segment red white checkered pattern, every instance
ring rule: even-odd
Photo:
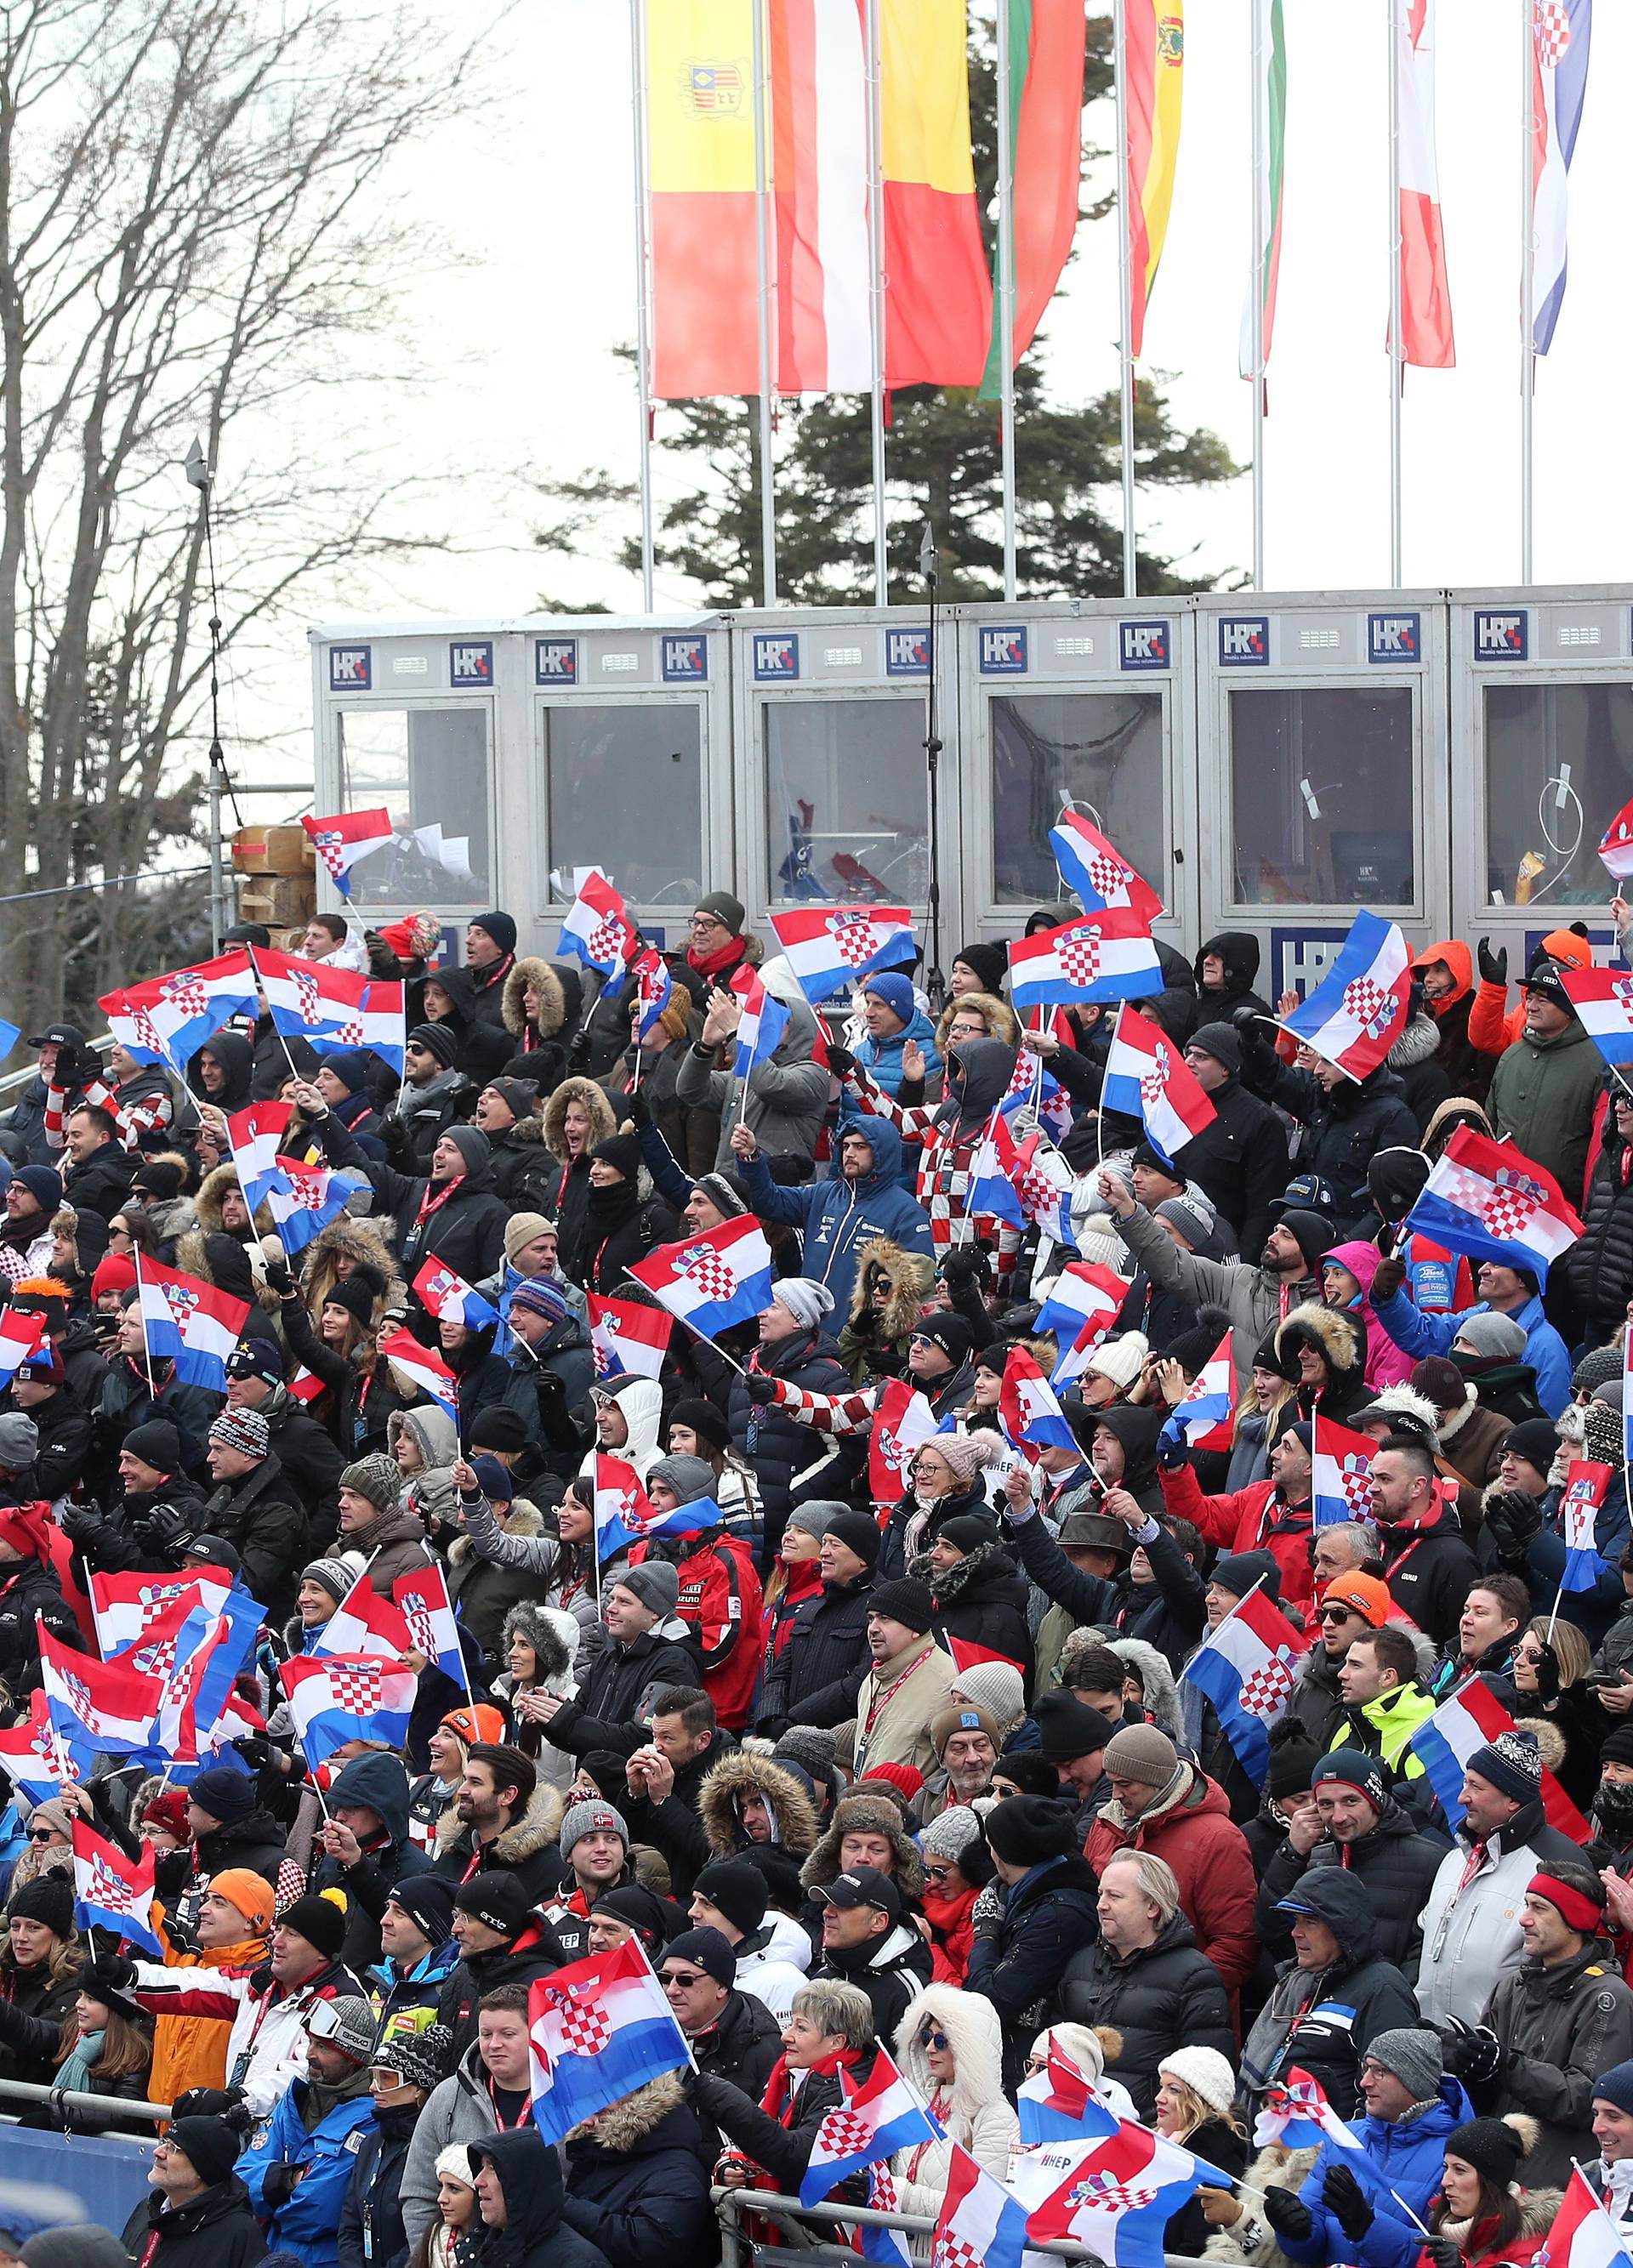
[[[587,943],[587,950],[592,959],[602,962],[618,957],[622,951],[625,933],[623,924],[603,920],[591,932]]]
[[[1563,0],[1536,0],[1535,18],[1535,39],[1539,60],[1544,70],[1555,67],[1571,45],[1571,32],[1568,12]]]
[[[1101,854],[1097,854],[1089,860],[1087,869],[1089,878],[1101,895],[1109,899],[1124,890],[1127,873],[1120,864]]]
[[[1288,1660],[1279,1654],[1266,1662],[1245,1681],[1241,1690],[1241,1705],[1245,1712],[1257,1717],[1267,1718],[1273,1716],[1279,1711],[1293,1684],[1293,1671]]]
[[[831,2158],[843,2158],[868,2149],[873,2139],[873,2128],[847,2110],[837,2109],[826,2114],[818,2133],[816,2147]]]
[[[429,1607],[422,1599],[411,1598],[398,1602],[415,1650],[431,1659],[434,1659],[438,1652],[433,1616]]]
[[[89,1903],[125,1914],[136,1915],[139,1904],[146,1904],[146,1896],[135,1894],[122,1876],[113,1871],[99,1854],[92,1859],[89,1888]]]
[[[1152,1062],[1151,1069],[1142,1074],[1139,1084],[1142,1101],[1149,1108],[1161,1101],[1170,1079],[1170,1064],[1166,1056],[1160,1056]]]
[[[735,1272],[713,1248],[706,1248],[688,1259],[683,1257],[676,1265],[676,1272],[698,1288],[711,1300],[727,1300],[735,1294],[739,1281]]]
[[[860,968],[870,959],[873,952],[873,924],[866,920],[836,912],[829,917],[826,925],[840,959],[850,966]]]
[[[162,997],[182,1009],[191,1016],[208,1012],[209,998],[206,987],[189,973],[183,973],[164,979],[159,989]]]
[[[363,1715],[375,1713],[382,1704],[384,1664],[365,1667],[336,1660],[329,1668],[329,1686],[335,1706],[349,1714]]]
[[[1095,931],[1068,935],[1061,939],[1057,946],[1057,957],[1063,971],[1074,985],[1088,986],[1099,977],[1101,955],[1099,936]]]
[[[1385,1029],[1394,1012],[1394,996],[1368,975],[1356,978],[1346,987],[1343,996],[1343,1007],[1364,1031],[1374,1033]]]
[[[360,1020],[351,1020],[338,1025],[333,1036],[336,1041],[345,1047],[356,1047],[361,1044],[364,1035],[364,1027]]]
[[[933,2246],[931,2268],[982,2268],[982,2256],[960,2237],[949,2229],[938,2233]]]
[[[321,1020],[321,1003],[319,989],[315,977],[301,968],[291,971],[291,980],[297,994],[299,1011],[303,1022],[314,1027]]]
[[[565,2012],[561,2043],[566,2051],[587,2056],[595,2056],[604,2052],[610,2043],[612,2033],[604,2014],[596,2004],[587,2001],[573,2001]]]
[[[1519,1189],[1506,1187],[1498,1189],[1481,1209],[1481,1219],[1495,1238],[1507,1240],[1522,1236],[1541,1209],[1536,1200]]]

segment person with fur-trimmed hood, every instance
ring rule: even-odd
[[[879,1236],[861,1248],[849,1301],[848,1320],[837,1336],[839,1358],[859,1387],[881,1375],[897,1376],[905,1368],[908,1343],[935,1284],[935,1264],[927,1252],[911,1251],[889,1236]]]
[[[493,1698],[506,1710],[510,1727],[508,1737],[523,1754],[534,1758],[543,1776],[558,1758],[562,1771],[556,1774],[564,1788],[571,1776],[570,1762],[549,1742],[543,1721],[529,1708],[534,1694],[569,1697],[578,1690],[574,1669],[579,1636],[575,1617],[560,1609],[539,1607],[531,1598],[519,1597],[511,1604],[504,1617],[500,1652],[506,1666],[491,1684]]]
[[[732,1859],[749,1848],[769,1844],[803,1861],[815,1853],[823,1830],[818,1807],[800,1776],[761,1755],[741,1752],[721,1757],[704,1776],[698,1792],[697,1815],[711,1860]]]
[[[263,1210],[259,1222],[250,1217],[235,1166],[228,1160],[204,1174],[193,1202],[195,1219],[177,1237],[174,1264],[183,1271],[213,1282],[208,1268],[206,1240],[218,1235],[229,1237],[240,1246],[254,1278],[256,1301],[275,1324],[278,1322],[280,1301],[265,1279],[269,1260],[261,1238],[274,1229],[270,1214]]]
[[[558,1842],[565,1807],[560,1792],[540,1779],[534,1763],[508,1743],[478,1742],[469,1746],[454,1804],[438,1824],[433,1870],[462,1885],[481,1872],[509,1871],[517,1876],[530,1904],[554,1889],[561,1880],[562,1864]]]
[[[612,1139],[617,1126],[610,1103],[599,1083],[574,1075],[563,1079],[548,1096],[543,1112],[543,1140],[559,1171],[544,1211],[554,1219],[558,1231],[560,1267],[564,1275],[574,1283],[584,1284],[591,1154],[603,1142]]]
[[[502,1021],[514,1040],[517,1053],[505,1067],[505,1076],[530,1079],[541,1094],[551,1094],[567,1071],[567,1051],[561,1037],[569,1017],[567,995],[561,974],[545,958],[532,955],[515,959],[505,979],[501,1001]]]
[[[569,2132],[565,2141],[566,2191],[561,2207],[563,2223],[595,2246],[613,2268],[647,2268],[660,2257],[679,2268],[705,2268],[716,2257],[717,2231],[709,2200],[709,2177],[699,2152],[698,2126],[677,2076],[667,2074],[622,2097]]]
[[[945,2204],[954,2144],[966,2151],[999,2183],[1008,2179],[1009,2151],[1018,2142],[1018,2120],[1002,2089],[1002,2042],[999,2018],[991,2002],[948,1984],[931,1983],[911,2001],[896,2030],[893,2045],[898,2067],[943,2129],[942,2139],[902,2149],[890,2161],[896,2182],[896,2209],[936,2220]],[[909,2241],[913,2258],[929,2260],[931,2239],[922,2235]]]
[[[1289,1311],[1275,1336],[1277,1358],[1290,1370],[1296,1363],[1299,1375],[1296,1392],[1302,1411],[1347,1425],[1352,1413],[1369,1399],[1367,1323],[1361,1310],[1329,1306],[1318,1301],[1303,1303]],[[1324,1275],[1329,1256],[1322,1256]]]

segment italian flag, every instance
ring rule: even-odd
[[[1250,380],[1267,369],[1273,341],[1282,239],[1287,88],[1287,70],[1282,0],[1254,0],[1256,48],[1261,76],[1253,98],[1260,107],[1261,124],[1259,173],[1254,199],[1255,225],[1263,225],[1262,266],[1257,246],[1243,316],[1239,350],[1239,373]]]
[[[1009,209],[1014,255],[1015,315],[1012,364],[1016,364],[1031,344],[1069,255],[1079,210],[1082,163],[1082,117],[1086,24],[1083,0],[1011,0],[1009,10]],[[995,400],[1001,392],[1003,315],[995,277],[992,340],[981,387],[983,397]]]

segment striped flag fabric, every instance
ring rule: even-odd
[[[770,915],[770,924],[807,999],[815,1005],[830,998],[878,968],[912,963],[917,951],[908,908],[848,905],[802,908]]]
[[[1333,1419],[1322,1419],[1317,1410],[1312,1417],[1313,1526],[1318,1529],[1327,1525],[1371,1519],[1370,1474],[1375,1442]]]
[[[1009,950],[1012,1003],[1017,1010],[1090,1002],[1105,1003],[1152,996],[1166,989],[1162,967],[1147,924],[1131,910],[1103,909],[1009,944]]]
[[[939,1430],[927,1398],[902,1378],[886,1379],[879,1390],[868,1440],[870,1493],[875,1505],[893,1505],[908,1490],[913,1465],[919,1448]]]
[[[391,1595],[406,1624],[411,1646],[456,1683],[465,1681],[464,1656],[460,1642],[457,1619],[448,1594],[445,1575],[440,1565],[434,1563],[427,1567],[410,1570],[395,1579]]]
[[[1226,1332],[1215,1351],[1194,1377],[1186,1396],[1171,1412],[1158,1437],[1161,1441],[1184,1445],[1193,1450],[1229,1449],[1236,1394],[1231,1333]]]
[[[1315,990],[1282,1023],[1282,1029],[1358,1082],[1382,1063],[1408,1021],[1411,978],[1410,956],[1398,925],[1364,909],[1356,915],[1341,948]]]
[[[596,1379],[629,1375],[658,1378],[661,1374],[673,1329],[673,1318],[663,1309],[641,1302],[587,1294],[587,1308]]]
[[[295,1655],[278,1667],[294,1729],[310,1766],[314,1768],[336,1749],[356,1740],[381,1742],[399,1750],[405,1742],[417,1690],[416,1672],[389,1659],[370,1655],[349,1654],[321,1657]]]
[[[531,1985],[528,2002],[532,2110],[535,2124],[549,2143],[560,2142],[578,2124],[664,2073],[686,2066],[691,2060],[688,2046],[639,1939],[632,1936],[622,1945],[558,1970]]]
[[[1035,1462],[1036,1453],[1046,1447],[1076,1448],[1076,1439],[1061,1407],[1034,1358],[1024,1346],[1013,1346],[1007,1358],[1001,1382],[999,1411],[1001,1427],[1011,1445]]]
[[[1561,968],[1560,979],[1582,1025],[1608,1065],[1620,1071],[1633,1062],[1633,975],[1623,969],[1592,968],[1582,970]]]
[[[66,1763],[71,1777],[72,1767],[65,1755],[63,1744],[52,1730],[44,1693],[37,1689],[31,1694],[28,1716],[0,1734],[0,1768],[14,1793],[21,1794],[32,1807],[60,1794]]]
[[[181,1382],[225,1393],[225,1363],[237,1344],[250,1313],[250,1303],[233,1298],[197,1278],[138,1257],[136,1263],[139,1303],[147,1351],[153,1358],[171,1360]]]
[[[1395,65],[1399,109],[1399,246],[1401,324],[1400,360],[1422,367],[1451,368],[1456,360],[1452,316],[1437,179],[1435,72],[1437,0],[1409,0],[1398,12]]]
[[[1579,2163],[1573,2162],[1573,2170],[1547,2236],[1545,2256],[1551,2268],[1633,2268],[1620,2221],[1613,2221],[1605,2204],[1596,2196]]]
[[[730,989],[740,1003],[741,1013],[737,1028],[734,1076],[746,1079],[756,1066],[771,1059],[787,1032],[790,1011],[767,990],[757,970],[745,962],[732,976]]]
[[[284,1167],[278,1147],[293,1111],[291,1103],[264,1100],[225,1116],[229,1145],[246,1206],[252,1214],[284,1178]]]
[[[946,2186],[931,2243],[930,2268],[966,2268],[966,2264],[983,2263],[986,2268],[1020,2268],[1026,2239],[1026,2215],[1022,2205],[957,2142],[950,2142],[950,2161]]]
[[[636,1032],[637,1042],[649,1035],[673,995],[673,981],[667,963],[655,949],[649,947],[643,949],[630,964],[635,980],[639,1013]]]
[[[1256,2146],[1282,2146],[1290,2150],[1314,2147],[1329,2141],[1341,2149],[1359,2153],[1363,2148],[1361,2141],[1334,2109],[1319,2081],[1302,2067],[1291,2066],[1283,2080],[1270,2086],[1254,2127],[1253,2140]]]
[[[1515,1730],[1513,1719],[1482,1679],[1474,1676],[1458,1688],[1435,1712],[1408,1735],[1408,1745],[1422,1763],[1424,1773],[1450,1827],[1454,1832],[1465,1815],[1461,1791],[1467,1763],[1475,1752]],[[1541,1800],[1548,1824],[1577,1844],[1587,1843],[1591,1832],[1586,1820],[1545,1764],[1541,1774]]]
[[[336,968],[332,961],[313,961],[264,947],[256,949],[255,960],[275,1028],[284,1036],[299,1035],[319,1054],[356,1049],[370,1050],[402,1076],[405,1046],[405,985],[403,981],[372,978],[358,971]]]
[[[1132,1285],[1132,1278],[1124,1278],[1099,1263],[1071,1262],[1053,1281],[1031,1329],[1038,1335],[1053,1335],[1061,1351],[1075,1347],[1084,1334],[1090,1334],[1089,1351],[1097,1346],[1113,1325]]]
[[[1568,242],[1568,177],[1582,117],[1589,66],[1592,21],[1592,0],[1531,0],[1533,33],[1531,105],[1533,201],[1530,254],[1533,263],[1533,351],[1545,355],[1550,348],[1566,288]]]
[[[9,1383],[18,1366],[40,1348],[46,1337],[46,1317],[37,1311],[8,1307],[0,1314],[0,1388]]]
[[[623,986],[626,970],[640,950],[638,930],[621,895],[599,869],[593,869],[582,879],[574,900],[562,921],[558,941],[558,954],[575,958],[603,976],[607,996],[615,998]]]
[[[1120,1007],[1105,1061],[1102,1089],[1102,1107],[1140,1121],[1152,1146],[1169,1161],[1215,1119],[1217,1111],[1193,1071],[1158,1027],[1125,1003]]]
[[[189,1570],[186,1575],[94,1571],[90,1576],[90,1602],[95,1637],[105,1660],[139,1646],[181,1600],[200,1607],[210,1619],[222,1613],[233,1583],[228,1571],[213,1564]]]
[[[240,947],[211,960],[104,996],[98,1005],[108,1017],[113,1037],[140,1063],[180,1064],[235,1016],[253,1020],[258,1012],[255,976],[248,954]]]
[[[1027,2235],[1033,2243],[1065,2239],[1080,2243],[1108,2268],[1163,2268],[1164,2228],[1169,2216],[1194,2192],[1199,2182],[1230,2183],[1230,2177],[1167,2138],[1124,2118],[1112,2138],[1046,2144],[1017,2155],[1011,2185],[1027,2213]]]
[[[344,900],[351,900],[351,873],[358,862],[392,843],[394,831],[388,811],[384,806],[321,817],[304,815],[300,822]]]
[[[381,1336],[378,1347],[379,1355],[442,1407],[458,1423],[458,1381],[438,1351],[421,1344],[406,1327]]]
[[[1262,116],[1259,176],[1254,202],[1255,217],[1261,217],[1265,233],[1262,248],[1256,245],[1243,313],[1238,357],[1240,376],[1250,380],[1267,370],[1273,342],[1282,232],[1282,203],[1288,85],[1283,0],[1252,0],[1256,46],[1263,72],[1262,85],[1254,92]]]
[[[1570,1593],[1592,1589],[1601,1577],[1612,1572],[1597,1547],[1597,1522],[1613,1473],[1613,1467],[1595,1461],[1576,1460],[1569,1464],[1560,1507],[1561,1528],[1566,1550],[1560,1588]]]
[[[344,1211],[358,1182],[326,1167],[308,1166],[287,1160],[280,1169],[277,1183],[269,1189],[266,1201],[286,1258],[298,1255]]]
[[[710,1337],[756,1315],[771,1302],[773,1260],[760,1222],[753,1215],[728,1220],[687,1241],[657,1248],[647,1260],[635,1263],[627,1270],[669,1311],[699,1336]]]
[[[101,1663],[68,1646],[37,1620],[41,1683],[52,1731],[78,1764],[88,1771],[97,1751],[126,1755],[148,1749],[152,1740],[161,1694],[161,1678],[118,1663]]]
[[[354,1582],[329,1621],[313,1635],[309,1651],[315,1658],[340,1653],[397,1658],[410,1648],[410,1638],[406,1619],[392,1599],[375,1591],[366,1569]]]
[[[413,1278],[412,1288],[430,1314],[439,1322],[456,1322],[476,1330],[499,1321],[499,1311],[458,1273],[434,1257],[425,1260]]]
[[[1067,809],[1048,836],[1061,880],[1075,894],[1085,911],[1109,909],[1132,911],[1148,925],[1162,917],[1165,909],[1162,899],[1099,829],[1075,810]]]
[[[1126,0],[1124,14],[1127,136],[1124,163],[1124,210],[1132,282],[1132,324],[1127,352],[1136,359],[1142,351],[1144,321],[1163,251],[1172,199],[1180,134],[1185,39],[1184,0]]]
[[[145,1841],[134,1862],[79,1815],[72,1819],[70,1834],[75,1892],[74,1926],[81,1929],[105,1927],[158,1959],[163,1960],[166,1950],[149,1918],[154,1896],[155,1848]]]
[[[1010,196],[1015,321],[1010,359],[1017,364],[1031,342],[1069,256],[1080,208],[1086,12],[1080,0],[1009,0]],[[995,298],[992,342],[981,388],[984,398],[995,399],[1001,392],[1002,313]]]
[[[1304,1650],[1301,1636],[1274,1601],[1256,1585],[1202,1640],[1180,1675],[1215,1706],[1222,1728],[1240,1764],[1256,1786],[1262,1786],[1269,1759],[1269,1734],[1285,1712]]]
[[[1452,1136],[1402,1226],[1408,1232],[1419,1231],[1454,1252],[1504,1266],[1530,1269],[1545,1283],[1550,1268],[1585,1234],[1583,1223],[1566,1201],[1555,1176],[1506,1142],[1499,1144],[1463,1126]]]
[[[1092,2083],[1051,2037],[1046,2071],[1031,2073],[1020,2086],[1016,2095],[1021,2145],[1027,2147],[1048,2142],[1108,2137],[1118,2131],[1118,2115],[1098,2099]]]
[[[878,2047],[868,2078],[859,2083],[851,2070],[840,2069],[841,2104],[828,2113],[819,2124],[800,2189],[802,2205],[817,2205],[840,2183],[871,2165],[887,2161],[898,2150],[943,2139],[942,2128],[913,2093],[883,2045]]]
[[[1598,845],[1598,855],[1608,872],[1620,881],[1633,874],[1633,799],[1629,799],[1617,813],[1607,827]]]

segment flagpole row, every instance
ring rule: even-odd
[[[757,423],[762,553],[763,603],[768,609],[778,603],[773,447],[773,301],[775,277],[772,254],[769,212],[770,180],[768,115],[771,97],[765,0],[752,0],[752,56],[757,288]]]
[[[1123,542],[1123,595],[1130,600],[1137,596],[1137,560],[1135,538],[1134,384],[1132,349],[1133,291],[1129,166],[1127,24],[1124,0],[1114,0],[1113,27],[1120,321],[1119,359],[1119,401]]]
[[[1014,148],[1010,110],[1012,75],[1010,50],[1011,25],[1009,0],[998,0],[996,32],[997,111],[997,238],[995,335],[1000,342],[1000,395],[1003,599],[1012,604],[1016,598],[1016,475],[1015,437],[1015,350],[1016,291],[1014,229]]]

